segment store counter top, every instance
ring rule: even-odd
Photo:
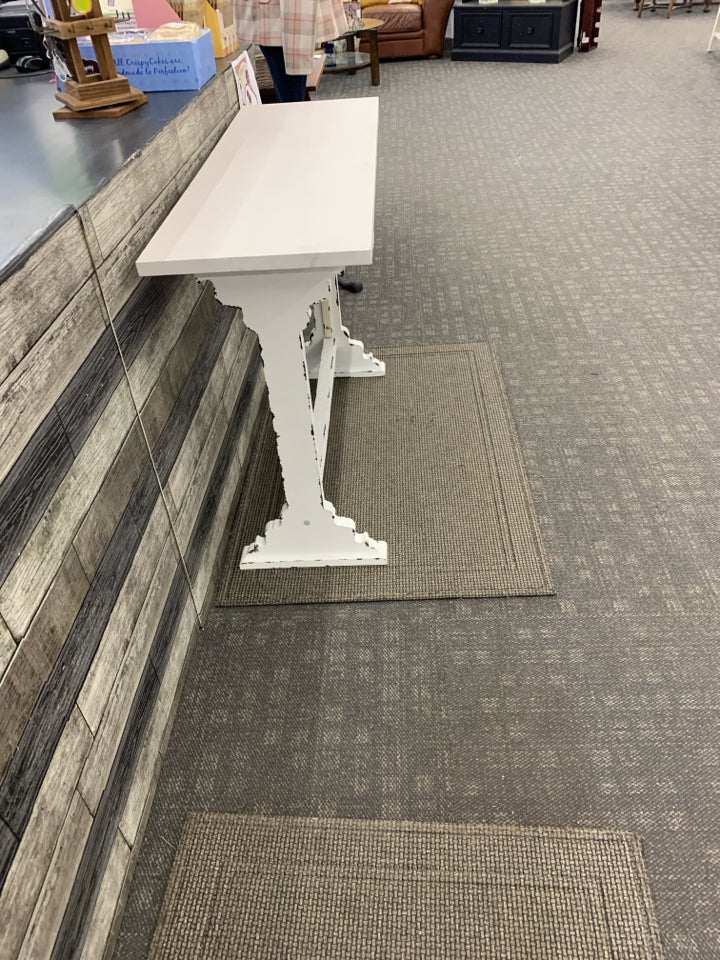
[[[149,103],[117,119],[56,121],[51,112],[58,107],[52,74],[16,75],[6,71],[0,75],[0,249],[0,269],[25,247],[69,206],[78,207],[89,199],[101,184],[111,178],[134,153],[143,147],[192,100],[206,89],[151,93]],[[225,68],[226,61],[218,61],[218,72]]]

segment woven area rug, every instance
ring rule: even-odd
[[[626,833],[399,822],[282,818],[195,813],[186,821],[152,946],[151,960],[252,960],[286,958],[294,960],[378,960],[383,957],[410,960],[502,960],[660,960],[662,953],[638,838]]]
[[[217,602],[222,606],[366,600],[541,595],[553,592],[515,433],[496,360],[488,343],[391,347],[378,352],[388,368],[384,378],[336,379],[325,475],[325,493],[340,515],[353,517],[358,530],[388,542],[388,566],[247,570],[238,568],[242,547],[264,531],[266,522],[278,516],[283,502],[282,481],[268,412],[252,454],[223,569]]]

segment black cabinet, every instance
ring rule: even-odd
[[[545,62],[559,63],[574,50],[578,0],[548,0],[542,3],[531,3],[526,0],[500,0],[493,4],[473,2],[455,3],[454,8],[454,35],[451,56],[452,60],[495,60]]]

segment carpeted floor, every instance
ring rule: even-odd
[[[199,813],[190,815],[184,828],[150,954],[151,960],[274,960],[282,956],[298,960],[469,960],[559,960],[661,960],[662,953],[639,842],[632,834],[422,823],[262,817]]]
[[[417,598],[541,595],[553,592],[503,387],[492,350],[487,344],[435,345],[385,349],[386,377],[341,379],[336,382],[324,478],[325,494],[341,515],[351,515],[358,531],[388,542],[387,566],[299,568],[252,571],[239,568],[241,550],[265,529],[265,525],[279,516],[285,498],[269,409],[264,412],[264,426],[255,444],[224,564],[217,602],[225,607],[253,603],[306,603]]]
[[[381,120],[375,264],[350,271],[367,285],[362,295],[343,299],[344,319],[355,335],[374,346],[487,340],[498,356],[557,597],[422,601],[217,609],[196,645],[117,945],[116,960],[145,960],[187,811],[483,823],[624,830],[640,834],[666,960],[720,959],[720,682],[718,478],[720,177],[713,168],[720,151],[720,55],[705,52],[713,18],[700,12],[635,16],[630,0],[603,6],[599,49],[556,66],[409,61],[382,64],[381,87],[371,88],[366,72],[323,80],[322,97],[379,95]],[[324,214],[343,216],[339,198]]]

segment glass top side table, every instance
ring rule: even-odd
[[[352,50],[344,53],[329,54],[325,67],[325,73],[335,73],[348,72],[353,73],[357,70],[369,67],[371,74],[371,85],[376,86],[380,85],[379,55],[377,34],[384,21],[370,18],[364,18],[359,21],[357,26],[350,28],[337,39],[347,39],[351,41],[357,36],[368,41],[369,53],[363,53]]]

